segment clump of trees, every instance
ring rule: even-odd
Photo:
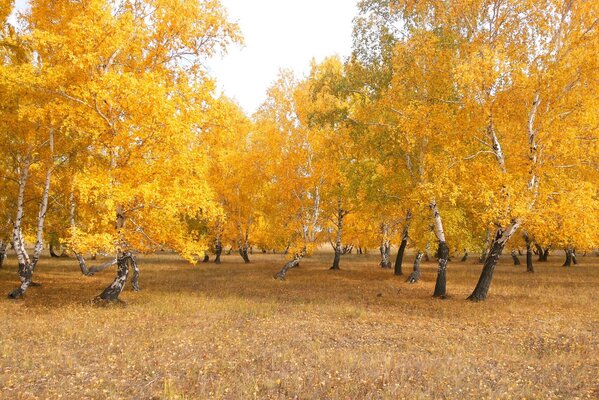
[[[576,249],[593,249],[599,244],[597,81],[599,77],[597,15],[592,3],[566,0],[517,1],[361,0],[354,24],[354,52],[346,61],[333,56],[312,65],[310,73],[302,78],[284,70],[254,116],[246,116],[234,102],[214,95],[214,86],[201,61],[241,39],[236,25],[229,22],[222,7],[215,1],[182,2],[89,0],[81,2],[35,0],[17,28],[6,23],[8,12],[0,15],[3,26],[0,42],[0,132],[3,142],[0,167],[3,189],[0,199],[0,263],[9,242],[17,253],[21,285],[8,296],[18,298],[29,288],[44,242],[56,237],[78,260],[83,274],[94,274],[116,263],[116,280],[98,297],[104,301],[116,301],[132,269],[134,289],[139,289],[135,254],[171,248],[192,262],[208,261],[212,253],[219,264],[224,249],[237,250],[245,262],[250,263],[252,249],[285,251],[289,258],[275,277],[281,280],[319,245],[332,245],[331,271],[341,269],[344,253],[379,248],[382,266],[404,276],[403,255],[409,246],[417,255],[409,283],[420,279],[420,259],[434,255],[439,262],[434,297],[445,297],[449,257],[481,252],[482,274],[469,299],[477,301],[486,299],[497,263],[507,245],[516,263],[520,247],[526,249],[527,271],[533,272],[533,251],[545,260],[550,248],[566,250],[566,266],[576,261]],[[83,254],[114,253],[113,263],[89,267]],[[24,245],[27,240],[35,244],[31,256]],[[390,250],[393,244],[400,248],[393,261]]]

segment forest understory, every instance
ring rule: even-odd
[[[114,278],[111,270],[87,278],[80,273],[75,260],[41,258],[35,280],[43,285],[31,288],[22,301],[0,300],[0,314],[4,316],[0,329],[0,399],[36,399],[55,398],[78,399],[310,399],[527,398],[596,399],[599,395],[599,319],[598,314],[599,258],[594,255],[579,256],[579,264],[566,269],[561,252],[551,255],[548,262],[535,263],[535,274],[526,273],[526,265],[513,266],[509,254],[501,257],[488,301],[479,303],[466,301],[483,268],[473,256],[467,263],[454,259],[447,268],[447,299],[431,299],[437,266],[433,259],[422,264],[422,279],[414,285],[405,283],[407,276],[394,276],[392,270],[379,269],[377,255],[344,255],[340,271],[329,271],[332,253],[317,252],[280,282],[272,278],[284,262],[284,255],[253,255],[251,264],[244,264],[240,256],[223,256],[223,265],[203,264],[193,267],[172,253],[139,257],[142,292],[134,292],[128,287],[120,298],[126,303],[107,307],[95,307],[90,300]],[[16,260],[11,256],[0,271],[0,292],[7,293],[16,284]],[[407,253],[406,263],[413,261],[414,253]]]

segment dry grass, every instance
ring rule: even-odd
[[[25,301],[0,300],[0,399],[66,398],[71,399],[209,399],[298,398],[302,399],[495,398],[599,398],[599,257],[580,257],[580,265],[568,269],[560,267],[562,256],[552,256],[549,263],[536,263],[537,274],[526,274],[523,267],[513,267],[507,256],[498,268],[488,302],[474,304],[464,300],[478,280],[479,264],[452,262],[448,270],[448,300],[431,299],[436,267],[431,262],[423,265],[423,281],[413,286],[377,267],[376,256],[346,256],[342,261],[342,272],[327,271],[330,255],[321,253],[290,272],[286,283],[271,279],[283,261],[282,256],[255,255],[251,266],[244,265],[235,256],[225,257],[225,264],[193,267],[171,255],[141,257],[142,293],[123,292],[127,307],[97,308],[88,302],[113,278],[113,269],[91,278],[81,276],[74,260],[42,260],[36,279],[44,286],[30,289]],[[10,261],[0,273],[0,293],[5,294],[16,284],[15,265]]]

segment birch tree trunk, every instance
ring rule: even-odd
[[[54,250],[54,244],[51,242],[49,245],[49,252],[51,257],[54,258],[60,258],[60,255],[56,254]]]
[[[566,259],[563,265],[565,267],[570,267],[572,264],[572,252],[571,248],[566,248],[565,250],[564,248]]]
[[[512,250],[511,253],[512,259],[515,266],[517,266],[521,264],[519,258],[518,258],[516,250]]]
[[[491,248],[484,265],[480,278],[473,292],[468,298],[469,300],[476,301],[481,301],[486,299],[491,283],[494,271],[500,256],[505,246],[511,237],[517,230],[520,225],[520,221],[514,220],[506,229],[498,228],[497,230],[492,243]]]
[[[449,255],[449,249],[446,242],[441,216],[435,200],[430,202],[430,207],[433,215],[434,223],[434,231],[438,241],[438,248],[437,252],[438,258],[438,270],[435,288],[433,297],[442,298],[446,298],[446,271]]]
[[[248,253],[248,248],[247,243],[243,243],[239,248],[239,253],[242,258],[246,264],[249,263],[250,263],[250,261]]]
[[[334,250],[334,258],[333,263],[330,269],[333,270],[340,270],[340,260],[343,253],[342,242],[343,229],[344,219],[346,212],[342,207],[341,199],[338,197],[337,218],[337,228],[335,245]]]
[[[134,275],[132,283],[135,290],[139,289],[138,284],[139,270],[132,253],[128,250],[128,246],[122,234],[122,230],[125,224],[125,218],[124,211],[122,206],[118,206],[116,213],[116,229],[119,236],[120,243],[117,252],[116,262],[117,266],[117,274],[114,280],[95,300],[97,301],[112,302],[116,302],[120,301],[118,297],[124,289],[129,272],[129,265],[134,269]]]
[[[248,251],[250,246],[249,245],[249,233],[248,231],[249,227],[245,229],[245,233],[242,228],[240,224],[239,223],[238,227],[241,237],[241,238],[238,243],[239,243],[239,253],[242,258],[246,264],[251,262],[250,261]]]
[[[530,273],[534,273],[533,258],[533,253],[532,246],[528,233],[525,233],[524,236],[526,247],[526,258],[527,272]]]
[[[121,252],[117,259],[117,275],[115,279],[95,300],[102,300],[108,302],[115,302],[119,301],[119,295],[123,290],[128,277],[129,269],[129,262],[131,255],[129,252]]]
[[[421,274],[420,268],[420,264],[423,257],[423,252],[419,250],[415,258],[413,266],[413,271],[408,278],[407,281],[408,282],[412,284],[417,282],[420,278]]]
[[[402,239],[398,251],[394,267],[394,273],[397,277],[403,275],[402,267],[403,259],[405,251],[407,245],[409,230],[409,226],[411,218],[411,214],[409,210],[406,215],[406,219],[404,228],[402,234]]]
[[[52,129],[50,129],[49,137],[50,157],[49,165],[46,174],[42,196],[40,203],[37,224],[37,229],[36,242],[34,246],[34,250],[32,260],[32,270],[34,272],[40,257],[43,247],[43,231],[48,205],[49,194],[51,183],[51,178],[53,170],[54,137],[54,133]]]
[[[22,222],[24,214],[24,199],[25,189],[29,176],[29,170],[31,163],[31,158],[29,153],[24,160],[22,171],[20,171],[18,184],[19,186],[16,207],[17,211],[13,227],[13,246],[15,250],[18,262],[18,274],[21,282],[20,286],[9,293],[8,296],[11,299],[17,299],[22,297],[31,283],[33,274],[32,266],[28,255],[25,246],[22,233]]]
[[[484,264],[485,260],[486,260],[490,245],[490,236],[491,234],[489,229],[487,229],[486,237],[484,246],[479,259],[479,263]]]
[[[4,261],[6,257],[7,243],[3,240],[1,240],[0,243],[0,268],[4,267],[3,266]]]
[[[390,253],[390,242],[388,238],[388,225],[384,221],[381,225],[381,232],[382,236],[381,243],[379,249],[381,257],[380,267],[386,269],[391,268]]]
[[[296,268],[299,264],[301,259],[305,256],[306,252],[306,251],[305,247],[301,252],[295,254],[293,258],[287,262],[285,264],[281,270],[276,274],[275,274],[274,278],[278,280],[284,280],[286,279],[286,275],[289,270],[293,268]]]
[[[219,236],[216,237],[215,246],[215,264],[219,264],[221,263],[221,259],[222,249],[223,251],[221,240]]]

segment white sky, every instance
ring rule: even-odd
[[[308,74],[311,59],[321,60],[327,56],[336,54],[343,57],[348,56],[351,50],[352,19],[357,13],[357,0],[220,0],[227,10],[232,21],[239,23],[245,42],[243,47],[231,47],[227,55],[210,60],[207,65],[212,74],[217,80],[219,90],[237,101],[247,113],[253,114],[265,98],[267,89],[276,79],[280,68],[291,68],[299,74]],[[23,10],[28,0],[16,0],[16,10]]]
[[[301,74],[308,73],[311,59],[321,60],[327,56],[336,54],[344,57],[350,54],[351,46],[352,19],[357,13],[357,0],[220,0],[228,11],[231,20],[239,23],[246,42],[243,48],[231,48],[225,58],[212,60],[209,64],[209,68],[226,95],[235,99],[247,113],[254,113],[265,98],[267,89],[276,79],[281,68],[290,68]]]

